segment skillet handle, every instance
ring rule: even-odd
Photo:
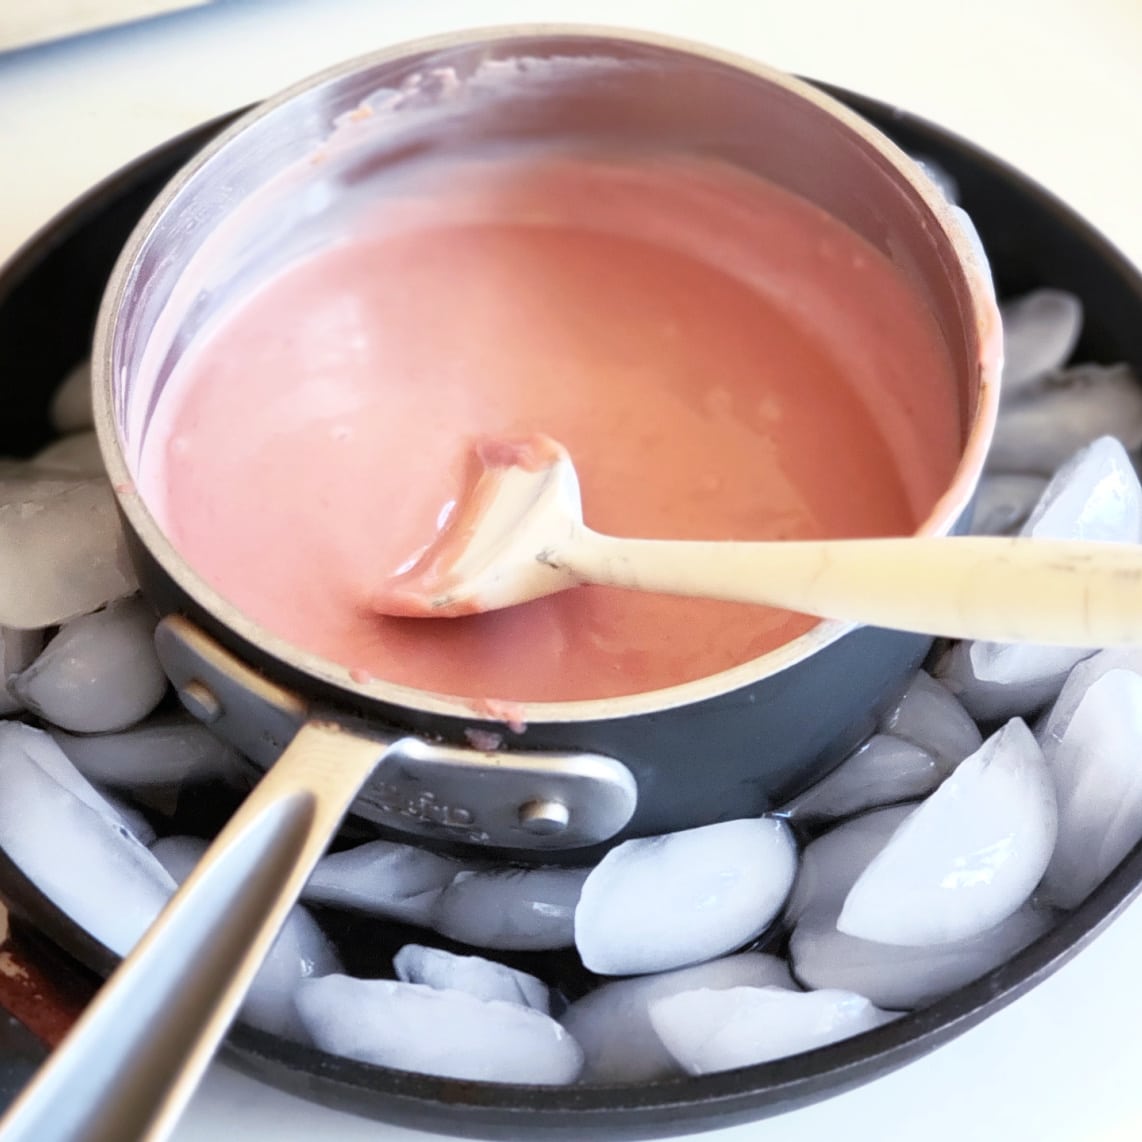
[[[353,798],[389,749],[386,742],[351,733],[332,723],[309,721],[258,784],[133,951],[114,972],[67,1037],[0,1123],[2,1142],[116,1142],[165,1139],[181,1115],[313,867],[330,842]]]

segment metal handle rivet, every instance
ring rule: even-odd
[[[521,806],[518,811],[519,824],[527,831],[537,835],[548,835],[564,831],[570,822],[570,813],[566,805],[559,801],[551,799],[540,799],[530,801]]]
[[[223,707],[216,695],[199,679],[191,679],[178,689],[179,697],[184,707],[192,716],[205,723],[209,724],[217,721],[223,715]]]

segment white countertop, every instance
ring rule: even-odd
[[[141,20],[155,15],[211,1],[207,0],[29,0],[9,0],[0,12],[0,50],[54,40],[100,28]]]
[[[6,256],[72,198],[132,157],[199,121],[257,99],[331,62],[390,42],[464,26],[554,20],[649,28],[710,42],[904,106],[973,139],[1038,179],[1098,226],[1139,265],[1142,257],[1142,0],[794,0],[368,0],[216,0],[212,4],[132,26],[0,56],[0,133],[5,177],[0,185],[0,259]],[[1142,907],[1139,903],[1059,973],[1022,999],[938,1052],[854,1092],[766,1122],[711,1133],[711,1142],[806,1142],[828,1138],[885,1142],[922,1137],[928,1142],[1121,1142],[1142,1138]],[[297,1142],[314,1138],[407,1142],[428,1136],[323,1110],[216,1066],[176,1135],[181,1142],[216,1142],[219,1137]],[[0,46],[11,41],[5,28],[32,27],[39,0],[0,0]]]

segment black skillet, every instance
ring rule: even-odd
[[[840,1093],[924,1055],[1023,994],[1072,957],[1130,903],[1142,883],[1142,847],[1053,930],[1000,968],[920,1011],[854,1039],[793,1058],[698,1078],[682,1078],[637,1086],[550,1088],[459,1082],[355,1063],[239,1026],[229,1036],[226,1055],[255,1076],[322,1104],[422,1129],[489,1138],[623,1138],[658,1137],[756,1120]],[[96,308],[113,260],[140,214],[174,171],[229,120],[206,125],[162,147],[96,187],[18,254],[0,275],[0,350],[8,414],[0,424],[0,451],[28,456],[51,437],[47,411],[52,388],[70,366],[88,354]],[[989,251],[1001,297],[1045,285],[1070,290],[1082,299],[1088,316],[1076,359],[1105,362],[1128,361],[1142,371],[1142,279],[1122,255],[1064,205],[1008,166],[929,123],[866,98],[827,88],[911,152],[932,157],[953,175]],[[115,958],[69,921],[0,853],[0,891],[13,910],[101,975],[110,970]],[[387,953],[408,937],[395,926],[330,913],[322,916],[352,972],[385,975]],[[531,958],[526,965],[573,995],[590,983],[572,953]]]

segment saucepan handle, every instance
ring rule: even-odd
[[[252,670],[184,619],[167,615],[155,633],[159,657],[187,708],[251,757],[270,767],[135,949],[117,969],[46,1065],[0,1123],[0,1142],[153,1142],[168,1135],[197,1085],[302,888],[353,802],[400,829],[473,844],[547,850],[597,844],[618,834],[633,815],[638,791],[632,774],[616,759],[583,753],[473,751],[370,728],[353,729],[312,714],[301,699]]]
[[[244,802],[144,937],[108,980],[80,1020],[0,1124],[2,1142],[121,1142],[125,1139],[156,1140],[167,1136],[190,1098],[311,871],[333,837],[352,800],[391,746],[387,741],[349,732],[336,724],[309,721]]]
[[[488,748],[477,749],[411,735],[393,741],[384,766],[365,786],[352,809],[357,816],[394,831],[439,842],[509,850],[526,859],[553,852],[586,849],[612,840],[631,822],[638,800],[638,785],[631,771],[619,759],[581,750],[501,749],[498,735],[487,733]],[[251,667],[183,616],[169,614],[159,623],[155,636],[156,651],[184,705],[213,731],[261,767],[270,767],[301,725],[321,715],[297,695]],[[327,718],[363,727],[367,737],[377,724],[351,721],[348,714],[331,708]]]

